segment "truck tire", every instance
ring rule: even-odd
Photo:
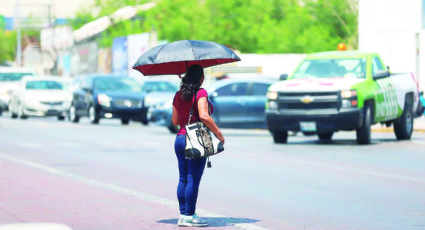
[[[286,131],[274,131],[272,132],[274,143],[287,143],[288,136],[288,132]]]
[[[330,132],[328,133],[320,133],[318,134],[319,140],[324,140],[328,141],[332,139],[333,133],[334,132]]]
[[[406,101],[404,110],[401,116],[394,123],[394,131],[397,139],[400,140],[406,140],[411,139],[412,134],[413,130],[413,117],[412,106],[410,102]],[[407,96],[406,99],[407,101]]]
[[[363,122],[361,127],[356,130],[357,143],[360,144],[370,144],[371,142],[371,132],[372,118],[371,109],[369,105],[367,104],[365,104],[363,118]]]

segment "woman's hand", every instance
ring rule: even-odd
[[[221,142],[224,146],[225,140],[223,135],[219,135],[221,136],[217,138],[221,141]]]

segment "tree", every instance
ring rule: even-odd
[[[13,61],[15,56],[16,42],[16,32],[14,31],[5,31],[0,29],[0,64],[5,62],[8,61]]]
[[[154,8],[139,13],[135,20],[123,22],[108,29],[100,39],[101,46],[111,46],[113,37],[139,33],[148,32],[155,28],[160,40],[174,41],[185,39],[210,40],[232,47],[246,53],[306,53],[327,50],[335,50],[338,43],[343,42],[353,49],[357,48],[357,0],[270,0],[266,1],[260,0],[157,0]],[[134,5],[143,4],[149,2],[145,0],[96,0],[93,7],[97,8],[98,12],[94,18],[112,14],[116,10],[127,5]],[[93,16],[87,11],[80,11],[80,22]]]

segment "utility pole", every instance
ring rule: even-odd
[[[21,35],[21,31],[20,18],[20,14],[19,9],[20,11],[20,5],[19,0],[17,0],[16,6],[15,7],[16,13],[15,20],[17,31],[17,46],[16,55],[17,63],[18,67],[21,67],[22,63],[22,52]]]

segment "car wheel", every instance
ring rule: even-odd
[[[394,131],[397,139],[400,140],[407,140],[411,138],[413,130],[413,120],[412,107],[408,104],[406,103],[404,110],[400,118],[399,117],[395,123],[394,121]]]
[[[333,133],[334,132],[330,132],[328,133],[320,133],[318,134],[319,140],[327,140],[327,141],[332,139]]]
[[[76,113],[76,109],[74,105],[71,105],[69,111],[69,119],[70,121],[75,123],[79,122],[79,117]]]
[[[130,120],[131,119],[126,118],[122,118],[121,120],[121,124],[124,125],[128,125]]]
[[[144,125],[148,125],[149,123],[150,122],[146,119],[142,118],[141,121],[142,124]]]
[[[59,116],[56,118],[60,121],[61,121],[65,120],[65,116]]]
[[[89,109],[89,117],[90,123],[94,124],[98,124],[100,119],[100,118],[97,112],[94,107],[95,106],[90,106]]]
[[[23,109],[23,107],[20,103],[18,106],[18,117],[21,119],[26,119],[27,117],[24,112]]]
[[[15,119],[16,118],[18,117],[16,113],[12,110],[10,108],[10,114],[11,118]]]
[[[361,127],[356,130],[356,136],[358,144],[370,144],[371,142],[371,131],[372,119],[371,110],[369,106],[370,105],[365,105],[364,110],[363,123]]]
[[[287,143],[288,136],[288,132],[286,131],[274,131],[272,132],[274,143]]]

